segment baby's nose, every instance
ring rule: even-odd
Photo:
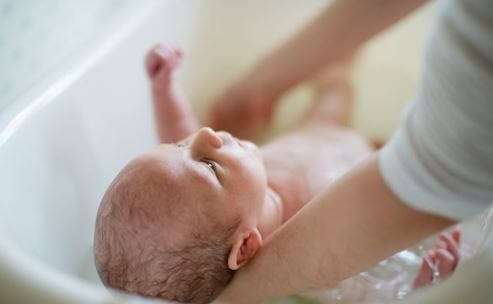
[[[200,146],[198,147],[210,146],[217,149],[221,148],[223,142],[221,138],[215,131],[208,127],[202,127],[198,132],[195,138],[194,144]]]

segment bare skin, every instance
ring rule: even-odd
[[[158,128],[158,134],[161,142],[175,142],[189,135],[198,129],[198,122],[192,113],[189,105],[186,101],[181,84],[173,79],[175,75],[175,70],[183,54],[178,50],[163,46],[157,46],[148,53],[146,60],[146,69],[148,76],[151,80],[152,90],[155,112],[156,122],[158,126],[164,126]],[[169,58],[165,63],[161,58]]]
[[[315,289],[327,289],[345,279],[369,268],[377,262],[428,237],[454,224],[454,220],[412,208],[391,190],[380,171],[379,157],[375,155],[355,166],[316,197],[265,241],[262,248],[253,261],[241,269],[220,297],[221,301],[227,303],[257,303],[273,298]],[[245,137],[254,137],[261,128],[271,120],[273,110],[279,97],[289,88],[313,77],[319,72],[355,51],[365,42],[401,19],[426,2],[426,0],[401,1],[379,0],[369,1],[345,0],[332,2],[315,19],[285,42],[266,56],[241,78],[237,80],[216,99],[211,111],[211,125]]]
[[[281,198],[283,205],[283,222],[295,214],[300,208],[339,176],[359,161],[372,153],[372,148],[363,137],[346,127],[351,115],[352,105],[352,89],[346,79],[328,77],[323,85],[321,81],[317,84],[320,100],[308,114],[303,122],[298,128],[286,135],[275,139],[260,149],[268,177],[268,184]],[[153,92],[158,132],[161,142],[166,143],[179,141],[198,130],[197,120],[188,107],[183,94],[176,94],[175,90],[179,85],[173,76],[181,56],[181,52],[165,46],[157,46],[150,51],[146,60],[154,64],[147,64],[148,74],[150,78]],[[150,73],[149,69],[155,70]]]
[[[298,84],[313,77],[331,65],[336,65],[356,51],[366,41],[407,15],[428,0],[399,1],[381,0],[370,1],[346,0],[344,1],[331,1],[325,10],[303,29],[259,61],[251,70],[225,90],[215,101],[211,109],[211,124],[214,128],[226,130],[236,136],[244,138],[254,138],[272,119],[274,110],[281,95],[289,89]]]
[[[278,198],[279,208],[272,209],[264,221],[268,229],[260,229],[263,239],[299,211],[303,206],[317,195],[328,185],[360,161],[373,153],[372,149],[365,139],[347,127],[353,105],[351,88],[346,77],[329,78],[317,83],[320,100],[309,113],[302,124],[295,130],[284,136],[275,139],[260,149],[267,175],[268,186]],[[181,52],[168,47],[158,46],[150,51],[147,58],[147,69],[152,85],[159,137],[162,143],[176,142],[198,131],[198,124],[184,99],[184,95],[174,93],[179,84],[172,76],[181,58]],[[460,236],[460,231],[455,231],[451,234],[443,233],[437,246],[429,252],[414,283],[416,288],[428,285],[433,281],[432,265],[439,265],[440,274],[442,278],[450,275],[455,269],[460,258],[458,249]]]
[[[435,247],[429,250],[425,256],[419,272],[414,281],[413,288],[420,288],[429,285],[434,279],[434,273],[436,269],[441,279],[449,277],[455,270],[461,258],[459,250],[461,233],[457,228],[450,233],[441,233]]]

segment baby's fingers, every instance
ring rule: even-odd
[[[419,288],[423,286],[425,286],[433,281],[433,266],[436,262],[435,261],[435,250],[429,250],[424,257],[424,258],[417,276],[416,277],[414,281],[414,286],[415,288]]]
[[[452,254],[448,251],[444,249],[440,248],[436,250],[436,260],[438,265],[438,269],[441,277],[444,278],[449,276],[452,274],[456,267],[456,260]]]
[[[165,45],[160,44],[153,47],[148,53],[146,59],[146,68],[148,75],[152,78],[156,77],[161,70],[165,70],[164,72],[169,74],[171,70],[177,67],[180,60],[184,55],[180,49]]]
[[[440,241],[438,245],[438,247],[445,249],[451,253],[457,262],[460,258],[459,245],[458,243],[452,235],[448,233],[441,233],[439,237]],[[444,244],[445,246],[441,245]]]
[[[454,228],[452,232],[452,236],[454,240],[455,240],[457,244],[460,244],[461,233],[460,229],[456,228]]]
[[[157,46],[147,53],[146,60],[145,59],[146,70],[150,78],[154,78],[161,66],[163,62],[162,59],[158,53],[157,55],[157,49],[156,51]]]

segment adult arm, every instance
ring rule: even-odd
[[[411,0],[407,1],[391,0],[373,0],[369,1],[353,0],[335,0],[315,19],[285,43],[264,58],[244,77],[226,91],[215,103],[212,110],[212,123],[215,128],[228,130],[239,136],[250,136],[253,129],[264,126],[265,122],[269,120],[277,97],[296,84],[313,76],[322,70],[328,65],[341,59],[351,54],[366,41],[413,11],[428,0]]]
[[[338,282],[368,268],[380,260],[410,246],[429,235],[439,231],[454,223],[452,220],[415,210],[402,203],[386,185],[379,171],[377,155],[372,157],[346,174],[310,203],[266,240],[265,246],[251,262],[238,272],[232,282],[222,294],[219,300],[228,303],[258,303],[270,299],[312,289],[324,289],[332,287]]]
[[[352,170],[304,208],[266,242],[258,257],[237,276],[221,298],[236,303],[255,303],[265,299],[309,289],[329,287],[338,281],[357,273],[378,261],[453,223],[454,221],[432,215],[433,213],[456,218],[464,218],[477,214],[492,204],[493,192],[493,136],[491,130],[493,126],[493,80],[491,72],[493,68],[493,44],[490,38],[493,28],[489,22],[493,14],[490,1],[446,1],[427,51],[422,82],[414,104],[410,106],[402,127],[376,157]]]
[[[314,20],[289,40],[258,63],[251,77],[253,82],[258,82],[258,87],[266,87],[262,89],[275,94],[280,94],[299,82],[309,78],[324,69],[327,65],[340,59],[353,52],[366,41],[413,11],[428,0],[399,1],[393,0],[373,0],[369,1],[351,0],[336,0]]]

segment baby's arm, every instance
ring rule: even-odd
[[[198,129],[198,122],[185,98],[181,85],[175,78],[175,73],[182,56],[181,51],[171,47],[162,45],[158,45],[150,50],[146,58],[146,68],[151,84],[156,122],[160,142],[163,143],[175,142],[186,137]]]

